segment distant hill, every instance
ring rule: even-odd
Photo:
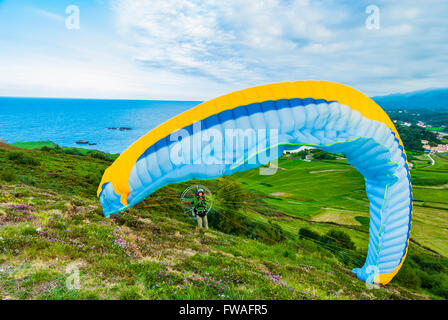
[[[428,109],[436,111],[448,111],[448,88],[443,89],[431,89],[406,93],[393,94],[384,96],[371,97],[376,102],[383,108],[387,110],[406,109]]]

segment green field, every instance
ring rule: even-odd
[[[267,196],[264,201],[267,208],[271,206],[292,216],[307,217],[322,213],[323,208],[329,207],[337,209],[348,209],[356,211],[365,211],[368,207],[368,203],[364,188],[363,176],[346,163],[332,162],[320,162],[316,161],[308,162],[296,159],[287,159],[279,161],[279,169],[275,175],[259,175],[258,169],[236,174],[235,178],[251,191]]]
[[[444,127],[426,127],[425,129],[429,131],[433,131],[440,132],[445,131],[443,130],[447,128]]]
[[[98,152],[100,151],[83,148],[67,147],[60,147],[56,144],[50,141],[37,141],[35,142],[22,142],[12,143],[9,145],[23,149],[32,150],[39,150],[43,148],[43,147],[50,148],[58,148],[64,152],[69,154],[82,155],[87,155],[92,152]],[[115,159],[119,156],[116,154],[110,154],[108,155],[111,159]]]
[[[20,148],[25,149],[39,149],[43,147],[54,147],[57,145],[56,144],[50,141],[37,141],[33,142],[23,142],[11,143],[10,145]]]
[[[448,246],[448,206],[447,187],[445,183],[447,162],[446,157],[435,157],[435,166],[418,165],[411,171],[415,198],[410,248],[404,267],[389,285],[371,291],[349,271],[361,266],[367,250],[369,209],[362,176],[344,160],[307,162],[285,157],[280,159],[278,173],[270,176],[259,176],[258,169],[236,174],[230,178],[181,183],[162,188],[134,208],[110,218],[103,218],[95,192],[103,172],[111,163],[109,158],[95,157],[87,152],[80,155],[69,154],[49,145],[44,151],[33,148],[23,151],[0,149],[0,299],[448,299]],[[197,182],[206,185],[217,197],[215,209],[210,215],[211,220],[221,217],[219,230],[202,231],[196,228],[195,222],[183,213],[179,205],[178,195],[188,186]],[[226,180],[240,185],[244,197],[241,208],[230,212],[221,187]],[[334,230],[344,232],[353,244],[352,248],[335,247],[336,242],[324,243],[325,235]],[[67,266],[79,269],[81,288],[67,289]],[[304,228],[314,231],[320,239],[298,236],[298,231]]]
[[[261,214],[272,215],[271,219],[276,219],[276,212],[280,211],[292,217],[301,217],[311,221],[324,222],[333,222],[338,224],[362,227],[359,217],[369,217],[368,201],[364,188],[363,177],[354,168],[343,163],[320,162],[316,161],[307,162],[296,159],[282,159],[279,163],[280,170],[276,174],[269,176],[260,176],[257,170],[235,174],[235,178],[241,182],[248,189],[261,195],[270,195],[261,202],[254,205],[255,210]],[[411,170],[414,199],[413,221],[411,238],[443,255],[448,257],[448,242],[439,240],[448,238],[448,161],[445,156],[433,156],[436,161],[434,166]],[[438,235],[433,242],[429,240],[431,232]],[[368,238],[364,238],[366,247]],[[289,223],[282,218],[282,223]],[[296,226],[303,222],[295,222]]]

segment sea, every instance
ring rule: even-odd
[[[127,149],[132,143],[155,127],[176,115],[201,103],[200,101],[166,101],[144,100],[104,100],[82,99],[36,98],[24,98],[0,97],[0,141],[10,143],[40,141],[51,141],[63,147],[80,147],[103,151],[109,153],[120,153]],[[77,144],[76,141],[88,141],[89,144]]]

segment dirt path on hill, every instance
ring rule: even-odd
[[[323,173],[332,172],[343,171],[347,171],[350,169],[328,169],[326,170],[319,170],[309,171],[310,174]]]
[[[435,163],[435,161],[431,156],[431,154],[427,154],[427,155],[431,161],[431,165],[432,167]]]

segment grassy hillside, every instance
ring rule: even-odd
[[[84,155],[101,154],[111,160],[117,159],[118,154],[105,154],[102,152],[95,150],[83,148],[67,147],[61,147],[53,142],[49,141],[36,141],[34,142],[19,142],[10,144],[11,146],[16,147],[23,149],[34,150],[39,150],[50,151],[51,149],[56,152],[62,152],[67,154],[78,155]]]
[[[361,176],[343,161],[305,162],[290,158],[280,159],[278,174],[271,176],[259,176],[257,169],[227,178],[201,182],[217,195],[215,210],[210,215],[210,223],[214,228],[207,231],[197,229],[194,221],[183,213],[179,205],[178,197],[182,190],[193,182],[171,185],[159,190],[135,208],[109,218],[103,218],[96,196],[96,189],[103,171],[112,162],[107,158],[89,155],[74,155],[49,148],[44,151],[7,149],[0,146],[0,299],[302,299],[432,299],[447,298],[447,221],[448,205],[444,180],[446,158],[437,159],[439,175],[432,176],[432,168],[416,169],[423,183],[417,186],[415,209],[411,247],[404,268],[388,286],[370,290],[349,271],[362,265],[368,241],[368,207]],[[68,289],[66,284],[74,267],[80,272],[80,289]],[[232,211],[232,191],[236,189],[244,196],[240,206]],[[437,198],[424,191],[430,187],[438,192]],[[425,184],[425,171],[429,176],[430,184]],[[340,231],[351,238],[346,239]]]
[[[284,158],[277,173],[270,176],[266,175],[260,176],[256,170],[236,174],[235,178],[243,183],[248,189],[261,195],[268,195],[263,200],[263,204],[258,204],[253,208],[260,213],[273,216],[273,220],[279,218],[287,224],[291,223],[291,219],[284,219],[285,214],[289,217],[305,218],[310,221],[330,222],[353,227],[350,229],[361,229],[368,230],[369,204],[365,191],[363,176],[348,164],[334,161],[320,162],[316,161],[310,162],[301,161],[293,158]],[[443,255],[448,257],[448,210],[448,156],[433,155],[436,161],[432,167],[428,162],[427,156],[421,155],[422,162],[416,165],[417,170],[411,170],[414,198],[414,203],[412,233],[412,239],[425,245]],[[359,232],[353,232],[354,239],[361,247],[366,247],[368,239]],[[441,235],[436,238],[434,233],[420,232],[429,225],[434,225],[435,229],[430,231]],[[303,220],[295,223],[294,228],[302,224]]]
[[[53,142],[49,141],[35,141],[31,142],[23,142],[11,143],[12,146],[24,149],[39,149],[43,147],[48,147],[52,148],[57,146],[58,145]],[[88,149],[83,149],[86,150]]]

